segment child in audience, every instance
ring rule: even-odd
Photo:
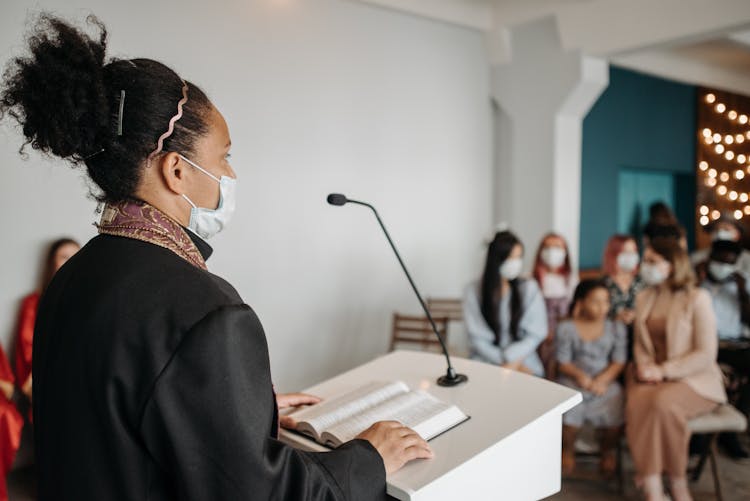
[[[559,382],[582,391],[584,401],[563,416],[563,452],[562,461],[563,473],[570,474],[575,468],[575,443],[578,432],[585,423],[589,423],[599,430],[601,443],[601,456],[600,469],[605,476],[612,476],[616,467],[616,446],[620,436],[623,422],[623,390],[617,379],[625,365],[627,356],[626,335],[623,324],[609,319],[610,301],[609,291],[601,280],[584,280],[576,288],[571,309],[571,319],[559,324],[556,337]]]
[[[545,302],[548,324],[548,333],[547,337],[538,350],[548,378],[554,379],[556,367],[554,352],[554,336],[559,319],[567,316],[574,289],[578,282],[578,278],[572,269],[567,243],[561,235],[554,233],[549,233],[543,238],[537,251],[533,272],[533,276],[539,285]]]

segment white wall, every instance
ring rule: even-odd
[[[392,310],[417,311],[417,304],[371,214],[358,207],[333,208],[323,202],[327,192],[340,191],[377,204],[417,281],[426,294],[456,296],[481,267],[481,240],[491,227],[491,123],[489,73],[480,33],[342,0],[221,0],[216,2],[68,0],[65,8],[50,0],[36,4],[80,21],[91,10],[107,24],[110,32],[110,55],[154,58],[165,62],[204,88],[228,120],[233,140],[233,165],[239,176],[238,212],[231,228],[211,242],[216,251],[208,266],[234,284],[246,301],[256,309],[266,328],[276,386],[281,390],[298,389],[385,352]],[[0,128],[0,226],[3,236],[0,264],[0,334],[5,347],[9,344],[19,298],[34,286],[41,246],[49,239],[68,233],[84,240],[93,236],[94,203],[87,198],[80,174],[33,152],[27,162],[18,158],[19,133]],[[21,51],[28,1],[4,0],[0,9],[0,60]]]

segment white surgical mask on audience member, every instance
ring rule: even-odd
[[[648,286],[658,285],[665,281],[667,277],[665,273],[661,270],[659,266],[652,263],[643,263],[640,270],[640,276]]]
[[[508,258],[500,267],[499,272],[501,276],[507,280],[514,280],[520,276],[523,266],[523,262],[521,258]]]
[[[710,261],[708,266],[709,272],[713,277],[719,281],[723,281],[730,277],[736,270],[736,266],[732,264],[715,261]]]
[[[621,252],[617,257],[617,264],[620,269],[627,272],[631,272],[636,269],[640,261],[640,255],[636,252]]]
[[[541,253],[541,259],[549,268],[554,269],[560,268],[564,264],[566,256],[566,250],[560,247],[550,247],[544,247]]]
[[[218,178],[197,164],[180,154],[182,159],[203,173],[219,183],[220,193],[219,203],[217,209],[210,209],[197,207],[185,194],[181,196],[192,206],[188,228],[203,239],[208,239],[215,235],[225,228],[229,223],[234,212],[235,208],[236,179],[226,176],[222,176]]]
[[[736,234],[732,230],[724,229],[720,229],[715,232],[714,236],[714,240],[735,241],[736,239]]]

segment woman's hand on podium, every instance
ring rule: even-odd
[[[411,429],[395,421],[382,421],[376,423],[356,437],[370,442],[380,454],[383,460],[387,474],[397,471],[408,462],[415,459],[428,459],[433,457],[433,453],[427,442]]]
[[[310,405],[318,403],[322,400],[321,399],[312,395],[301,393],[292,393],[288,394],[277,394],[276,397],[277,406],[279,410],[292,407],[297,407],[303,405]],[[282,428],[291,429],[295,429],[297,425],[296,421],[293,417],[285,415],[279,415],[279,424]]]

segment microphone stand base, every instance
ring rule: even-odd
[[[436,383],[440,386],[446,387],[450,387],[458,385],[468,381],[468,377],[466,375],[453,373],[454,374],[447,374],[438,378]]]

